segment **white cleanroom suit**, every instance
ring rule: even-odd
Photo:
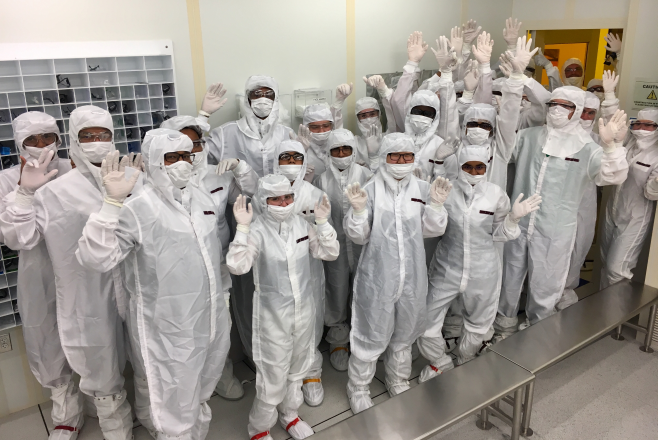
[[[331,131],[320,133],[309,133],[310,137],[310,147],[306,153],[307,159],[307,166],[310,165],[313,169],[315,175],[321,175],[326,169],[326,164],[324,148]],[[305,108],[303,116],[303,125],[308,126],[310,123],[322,121],[330,121],[334,130],[334,116],[330,108],[326,103],[309,105]]]

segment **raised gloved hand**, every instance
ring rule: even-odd
[[[253,216],[252,204],[250,202],[247,207],[247,197],[239,194],[234,205],[233,210],[234,217],[238,225],[236,230],[249,234],[249,226],[252,220]]]
[[[452,185],[448,179],[442,177],[438,177],[431,185],[430,190],[431,205],[437,208],[443,206],[449,195],[452,188]]]
[[[452,137],[447,138],[437,149],[435,156],[435,160],[442,161],[446,158],[454,154],[458,147],[460,142],[458,138]]]
[[[369,156],[378,153],[382,140],[382,127],[374,125],[367,129],[365,140]]]
[[[311,138],[310,131],[308,127],[302,124],[301,123],[298,129],[297,138],[296,140],[301,143],[305,150],[308,150],[310,147],[310,140]]]
[[[469,60],[466,66],[466,73],[463,79],[465,92],[474,92],[478,84],[480,73],[477,67],[477,62],[473,60]]]
[[[477,25],[477,21],[471,19],[465,24],[467,25],[462,25],[463,37],[464,43],[469,46],[476,38],[481,31],[482,27]]]
[[[231,171],[238,167],[239,161],[239,160],[234,158],[230,158],[220,161],[216,168],[216,174],[218,175],[222,175],[228,171]]]
[[[535,56],[535,64],[538,65],[542,66],[546,69],[554,65],[544,56],[540,47]]]
[[[409,36],[407,44],[408,60],[412,62],[419,63],[422,59],[426,52],[428,48],[428,44],[424,42],[423,43],[422,32],[416,31]]]
[[[20,189],[26,194],[34,194],[40,187],[44,185],[58,174],[57,168],[47,173],[47,168],[51,161],[55,153],[56,152],[44,148],[39,157],[39,159],[31,159],[27,160],[21,156],[21,176],[19,182]]]
[[[604,144],[603,149],[605,153],[612,153],[616,148],[620,147],[628,129],[626,122],[626,113],[622,110],[617,110],[610,119],[610,120],[606,125],[603,118],[599,118],[599,135]]]
[[[459,60],[462,56],[462,51],[464,42],[462,29],[458,26],[456,26],[451,29],[450,46],[453,48]]]
[[[539,209],[542,199],[539,194],[535,194],[522,201],[521,200],[524,194],[522,192],[517,198],[514,203],[512,209],[509,214],[509,220],[514,223],[518,223],[521,218]]]
[[[381,98],[387,98],[391,94],[390,90],[387,86],[382,76],[380,75],[373,75],[368,78],[363,77],[363,81],[368,85],[369,85],[377,90]]]
[[[126,166],[132,168],[136,169],[143,172],[145,171],[145,167],[141,153],[137,153],[131,152],[128,157],[128,162]]]
[[[513,69],[513,73],[520,75],[524,75],[524,72],[529,62],[538,50],[538,48],[531,50],[532,44],[532,40],[531,38],[526,41],[526,36],[524,36],[517,38],[516,49],[514,54],[508,51],[509,59]]]
[[[436,40],[437,46],[437,51],[433,47],[432,49],[439,65],[440,69],[442,73],[450,73],[456,68],[457,64],[457,56],[453,49],[450,46],[448,39],[444,36],[440,36],[438,40]]]
[[[304,180],[308,182],[312,182],[314,177],[315,168],[314,165],[308,164],[305,172]]]
[[[361,215],[365,211],[367,203],[367,194],[365,190],[363,190],[358,182],[348,185],[345,191],[346,196],[352,207],[356,215]]]
[[[506,20],[506,25],[504,30],[503,28],[503,36],[507,44],[509,50],[514,51],[517,47],[517,40],[522,23],[517,20],[519,19],[514,19],[511,17]]]
[[[335,94],[336,103],[341,103],[345,101],[351,94],[353,90],[353,83],[349,83],[351,84],[342,84],[336,87]]]
[[[130,194],[134,187],[140,174],[135,172],[129,180],[126,180],[125,169],[128,164],[129,157],[125,155],[119,163],[120,152],[116,150],[107,155],[102,161],[100,173],[105,191],[106,195],[104,201],[114,205],[121,206],[125,199]]]
[[[604,100],[610,100],[614,101],[616,98],[615,93],[615,89],[619,81],[619,76],[615,72],[610,70],[603,71],[602,81],[602,85],[604,89],[605,96]]]
[[[483,31],[477,38],[477,45],[473,47],[473,55],[480,65],[484,65],[488,66],[490,62],[492,50],[494,43],[489,34]]]
[[[228,98],[223,98],[226,92],[224,88],[222,83],[215,83],[210,86],[207,90],[202,102],[200,115],[201,114],[204,116],[209,116],[221,108],[227,102]]]
[[[621,52],[622,46],[622,42],[618,35],[609,33],[609,34],[604,37],[604,40],[609,44],[604,48],[608,51],[617,53],[617,54]]]
[[[323,194],[323,197],[321,203],[315,203],[314,209],[315,219],[315,223],[319,225],[327,222],[331,211],[331,207],[330,203],[326,194]]]
[[[412,170],[412,174],[417,178],[421,180],[425,180],[423,171],[421,167],[417,167]]]
[[[501,72],[505,75],[508,79],[513,71],[513,67],[510,59],[511,57],[509,53],[510,52],[503,52],[500,57],[499,60],[499,68]]]

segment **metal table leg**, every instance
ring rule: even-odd
[[[650,307],[649,323],[648,321],[647,332],[645,338],[644,345],[640,347],[640,350],[647,353],[653,353],[654,350],[651,348],[652,338],[653,335],[656,316],[656,310],[657,306],[655,304]]]
[[[514,393],[514,403],[512,425],[511,440],[519,440],[520,433],[521,429],[522,415],[522,406],[523,388],[518,388]]]
[[[626,339],[621,335],[622,329],[622,325],[621,325],[617,327],[615,332],[611,335],[612,338],[618,341],[622,341]]]
[[[530,427],[530,421],[532,409],[534,394],[534,380],[526,386],[525,393],[525,401],[523,409],[523,414],[521,434],[525,437],[529,437],[533,435],[533,431]]]
[[[488,413],[486,408],[482,408],[480,416],[480,419],[476,421],[476,425],[479,429],[484,430],[489,430],[494,426],[488,420]]]

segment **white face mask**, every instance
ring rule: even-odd
[[[472,145],[482,145],[488,140],[490,132],[486,130],[479,127],[474,128],[467,128],[466,136],[468,141]]]
[[[379,117],[370,117],[372,118],[367,118],[359,121],[364,127],[369,128],[374,126],[378,124],[379,123],[381,124]]]
[[[89,143],[79,143],[80,146],[85,157],[93,164],[102,163],[102,160],[111,152],[115,150],[115,146],[113,142],[91,142]]]
[[[588,120],[580,119],[580,123],[581,127],[587,131],[591,131],[593,126],[594,120]]]
[[[267,98],[260,98],[251,101],[251,106],[252,110],[257,117],[265,118],[269,116],[272,110],[274,103],[274,101]]]
[[[206,154],[205,150],[200,151],[202,152],[192,153],[195,155],[192,163],[194,172],[195,171],[197,171],[202,165],[206,160]]]
[[[59,159],[57,152],[57,144],[56,142],[47,146],[42,148],[35,147],[25,146],[24,147],[30,158],[39,159],[39,158],[43,151],[52,151],[55,153],[51,161],[55,161]]]
[[[603,92],[593,92],[593,94],[601,101],[599,102],[603,102],[605,98],[605,93]]]
[[[275,205],[268,205],[268,211],[274,220],[278,222],[283,222],[289,218],[293,211],[294,207],[294,202],[284,207]]]
[[[186,187],[191,177],[193,166],[189,163],[185,161],[179,161],[173,164],[169,165],[168,164],[165,168],[168,175],[171,181],[174,186],[180,189]]]
[[[549,109],[547,116],[547,123],[549,127],[556,128],[560,128],[565,126],[569,122],[569,118],[570,110],[560,106],[554,106]]]
[[[486,179],[486,174],[484,175],[472,175],[460,169],[459,173],[461,178],[467,182],[472,185],[476,185]]]
[[[638,129],[636,130],[631,130],[632,135],[634,136],[638,145],[640,149],[645,149],[648,147],[653,145],[658,139],[658,130],[652,131]]]
[[[425,116],[419,115],[408,115],[409,122],[414,133],[419,134],[424,133],[431,125],[433,121],[432,119]]]
[[[581,87],[583,83],[583,77],[569,77],[571,78],[566,78],[566,85],[578,87]]]
[[[331,133],[331,131],[326,131],[328,132],[319,133],[315,133],[311,132],[310,135],[311,139],[313,140],[316,145],[323,145],[328,139]]]
[[[523,110],[521,111],[530,109],[532,107],[532,103],[531,102],[526,100],[522,100],[521,105],[521,109]]]
[[[331,156],[331,161],[335,167],[342,171],[348,168],[352,162],[353,158],[351,154],[350,156],[344,157],[335,157]]]
[[[281,172],[288,180],[292,182],[292,181],[296,180],[302,167],[302,165],[297,165],[291,164],[293,165],[279,165],[279,168]]]
[[[386,163],[386,169],[393,178],[400,180],[408,176],[412,172],[415,165],[414,163],[402,164],[394,164]]]

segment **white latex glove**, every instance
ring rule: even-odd
[[[464,41],[463,36],[463,30],[458,26],[454,26],[451,30],[450,44],[457,55],[458,58],[460,58],[462,54],[462,50]]]
[[[621,52],[622,46],[622,42],[618,35],[609,33],[609,34],[604,37],[604,40],[608,43],[605,49],[609,51],[617,53],[617,54]]]
[[[132,168],[139,170],[143,172],[145,171],[145,166],[143,161],[142,154],[140,153],[134,154],[136,153],[131,152],[128,157],[128,162],[126,166]]]
[[[603,148],[605,153],[611,153],[618,147],[617,143],[621,144],[625,136],[628,129],[626,122],[626,113],[622,110],[617,110],[611,118],[609,122],[605,125],[604,118],[599,118],[599,136],[605,145]]]
[[[39,159],[29,159],[27,160],[21,156],[21,176],[19,182],[20,187],[26,194],[34,194],[36,190],[48,182],[58,174],[58,170],[56,169],[46,173],[49,164],[54,156],[55,152],[44,148],[40,155]]]
[[[507,53],[510,57],[510,62],[513,68],[513,73],[523,75],[526,68],[529,62],[538,50],[538,47],[531,51],[532,44],[532,40],[531,38],[526,41],[526,35],[518,38],[516,44],[516,49],[514,54],[509,51]]]
[[[227,159],[220,161],[216,168],[216,174],[218,175],[222,175],[228,171],[231,171],[238,167],[239,161],[240,160],[233,158],[229,158],[231,159]]]
[[[619,76],[615,72],[610,70],[603,71],[602,81],[602,85],[604,89],[605,96],[605,100],[616,100],[615,91],[616,87],[619,81]]]
[[[543,55],[541,48],[540,47],[535,56],[535,61],[536,65],[538,65],[542,66],[546,69],[554,65]]]
[[[450,183],[448,179],[442,177],[438,177],[431,185],[430,190],[431,205],[436,207],[440,207],[444,204],[448,197],[452,188],[452,184]]]
[[[450,73],[456,68],[457,64],[457,56],[450,46],[448,39],[444,36],[440,36],[439,40],[436,40],[437,46],[437,51],[433,47],[432,49],[439,65],[440,69],[442,73]]]
[[[382,131],[381,127],[377,126],[372,126],[367,129],[365,141],[369,155],[373,155],[378,152],[382,141]]]
[[[463,39],[465,44],[470,45],[476,38],[481,31],[481,26],[477,26],[477,22],[471,19],[465,24],[467,25],[462,25]]]
[[[513,71],[513,67],[510,58],[509,52],[503,52],[500,57],[499,60],[499,68],[504,75],[505,75],[508,79]]]
[[[296,140],[302,144],[305,150],[308,150],[310,147],[310,141],[311,137],[310,135],[310,131],[308,127],[302,124],[301,123],[298,129],[297,138]]]
[[[426,52],[428,48],[428,44],[424,42],[423,43],[422,32],[416,31],[409,36],[407,44],[408,60],[412,62],[419,63],[422,59]]]
[[[228,98],[223,98],[226,92],[224,88],[222,83],[216,83],[210,85],[204,97],[201,107],[202,115],[204,116],[208,116],[212,114],[221,108],[227,102]]]
[[[515,223],[519,222],[521,218],[539,209],[542,199],[539,194],[535,194],[529,197],[525,200],[521,201],[524,195],[522,192],[517,198],[514,203],[512,209],[509,214],[509,218],[511,222]]]
[[[506,25],[504,30],[503,28],[503,36],[507,44],[509,50],[513,50],[517,48],[517,40],[522,23],[517,20],[519,19],[514,19],[511,17],[506,20]]]
[[[306,172],[305,173],[304,180],[308,182],[312,182],[314,177],[315,168],[313,165],[309,164],[307,164]]]
[[[425,180],[423,176],[423,171],[421,167],[417,167],[412,170],[412,174],[419,179],[424,180]]]
[[[390,89],[387,86],[382,76],[380,75],[373,75],[368,78],[363,77],[363,81],[368,85],[369,85],[377,90],[381,98],[387,98],[393,92],[389,93]]]
[[[482,65],[489,65],[491,57],[492,50],[494,42],[488,33],[482,32],[477,38],[477,45],[473,47],[473,54],[478,63]]]
[[[235,203],[233,209],[234,218],[238,224],[238,230],[247,233],[249,232],[249,226],[252,220],[253,216],[252,204],[250,202],[247,207],[247,197],[243,195],[238,195]]]
[[[119,160],[120,151],[116,150],[107,155],[102,161],[100,173],[105,191],[106,195],[104,200],[108,203],[119,206],[121,206],[125,199],[132,191],[140,174],[135,172],[130,179],[126,181],[125,170],[129,160],[128,156],[124,156],[120,163]]]
[[[435,160],[442,161],[446,158],[454,154],[459,146],[459,139],[452,137],[447,138],[437,149],[435,156]]]
[[[331,211],[331,206],[326,194],[324,194],[321,203],[315,203],[314,209],[315,219],[315,223],[319,225],[327,222]]]
[[[345,191],[346,196],[351,205],[353,209],[355,214],[360,215],[365,211],[367,202],[367,194],[365,190],[363,190],[358,182],[348,185]]]
[[[345,101],[350,94],[352,93],[353,89],[353,83],[349,83],[351,84],[342,84],[338,86],[337,87],[335,91],[335,98],[337,103],[341,103]]]
[[[469,60],[466,67],[466,73],[463,80],[464,82],[464,86],[465,92],[472,92],[476,89],[480,75],[479,69],[477,67],[477,63],[473,60]]]

